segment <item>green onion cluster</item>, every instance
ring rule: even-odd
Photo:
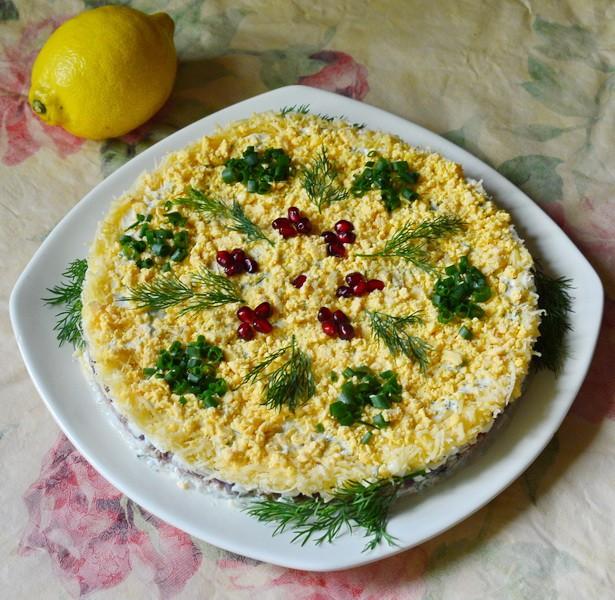
[[[363,171],[355,176],[350,190],[356,196],[360,196],[372,189],[381,189],[381,199],[388,212],[400,207],[402,198],[410,202],[416,200],[419,196],[411,187],[418,182],[419,176],[417,172],[411,171],[406,161],[391,161],[379,156],[376,161],[372,160],[367,162]],[[376,156],[377,152],[371,151],[368,156]]]
[[[393,403],[400,401],[402,389],[393,370],[385,371],[377,375],[368,367],[362,366],[355,368],[346,368],[342,373],[346,381],[342,384],[338,400],[330,405],[330,414],[337,420],[340,425],[349,426],[358,422],[372,427],[383,428],[389,425],[381,413],[377,413],[370,424],[362,420],[364,409],[368,406],[378,409],[389,409]],[[370,436],[362,443],[368,443]]]
[[[221,349],[206,342],[204,336],[200,335],[195,342],[189,343],[185,346],[179,341],[173,342],[169,348],[161,350],[155,367],[147,368],[143,370],[144,375],[148,377],[154,376],[165,380],[173,393],[180,396],[179,402],[184,405],[187,401],[185,394],[194,394],[202,407],[216,407],[219,403],[219,399],[228,389],[227,383],[224,379],[216,377],[216,368],[223,359],[223,353]]]
[[[152,268],[156,263],[156,258],[169,259],[174,262],[180,262],[188,256],[189,235],[186,230],[175,231],[163,228],[155,229],[150,226],[152,215],[138,214],[136,222],[129,226],[126,231],[139,227],[137,234],[133,236],[126,234],[122,235],[119,240],[123,255],[129,260],[133,260],[139,268]],[[172,226],[183,227],[186,223],[186,218],[176,211],[164,213]],[[163,272],[170,270],[170,263],[165,260],[162,267]],[[150,256],[143,256],[146,252]]]
[[[282,148],[268,148],[262,153],[257,152],[253,146],[248,146],[244,152],[242,158],[233,158],[227,161],[221,175],[223,181],[228,184],[240,182],[245,186],[248,192],[264,194],[269,191],[273,182],[284,181],[288,179],[290,171],[290,158]]]
[[[464,255],[457,265],[451,265],[445,268],[445,276],[437,279],[431,299],[433,304],[438,310],[438,322],[443,323],[450,323],[455,317],[466,318],[481,318],[485,311],[477,304],[489,300],[492,294],[491,289],[487,283],[486,277],[475,267],[470,265],[468,257]],[[462,327],[459,332],[464,339],[471,339],[472,335],[470,330]]]

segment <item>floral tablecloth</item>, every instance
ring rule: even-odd
[[[441,1],[265,2],[253,0],[134,0],[128,3],[147,12],[166,9],[176,21],[176,42],[181,62],[172,99],[152,121],[129,135],[101,143],[84,141],[39,122],[26,105],[31,63],[46,37],[67,17],[102,3],[95,0],[0,0],[0,343],[2,363],[0,374],[0,589],[4,598],[239,598],[317,600],[516,598],[614,598],[615,530],[615,224],[615,4],[607,1]],[[169,133],[220,108],[269,89],[298,82],[343,94],[397,113],[443,135],[487,161],[523,189],[561,225],[599,271],[607,291],[606,310],[597,352],[587,379],[568,417],[547,448],[525,474],[482,510],[458,526],[419,547],[370,566],[329,574],[314,574],[275,567],[221,551],[162,522],[114,489],[81,457],[61,433],[39,399],[20,359],[8,320],[8,297],[14,281],[48,232],[85,193],[122,163]]]

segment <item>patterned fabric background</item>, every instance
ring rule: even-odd
[[[149,12],[166,9],[175,19],[180,65],[173,96],[160,113],[132,134],[101,143],[84,141],[41,123],[26,106],[31,63],[47,36],[69,16],[102,3],[95,0],[0,0],[0,239],[1,347],[0,486],[0,587],[7,598],[240,598],[315,600],[381,600],[461,598],[613,598],[615,553],[610,534],[615,528],[613,472],[615,461],[615,165],[611,152],[615,141],[615,6],[611,1],[419,1],[287,2],[200,0],[137,0],[121,2]],[[60,433],[34,390],[18,354],[8,320],[8,297],[15,280],[46,234],[89,189],[138,152],[194,120],[256,93],[297,82],[346,95],[392,111],[439,133],[485,160],[523,189],[560,224],[600,272],[607,291],[605,318],[593,366],[569,416],[544,452],[520,479],[473,517],[422,546],[367,567],[329,574],[313,574],[273,567],[224,552],[180,532],[140,508],[103,480]]]

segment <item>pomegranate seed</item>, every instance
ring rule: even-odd
[[[332,243],[339,243],[339,240],[336,234],[330,231],[326,231],[321,234],[321,235],[324,239],[325,243],[329,244]]]
[[[298,208],[293,206],[288,209],[288,218],[294,223],[298,223],[299,221],[302,217],[301,212]]]
[[[348,285],[352,287],[360,282],[365,281],[364,275],[358,272],[353,272],[346,275],[345,280]]]
[[[344,323],[339,323],[337,327],[340,338],[344,340],[350,340],[355,337],[355,332],[353,326],[347,322],[342,322]]]
[[[285,240],[286,239],[291,238],[296,236],[297,235],[297,231],[291,226],[293,225],[284,225],[279,228],[279,232]]]
[[[356,235],[352,232],[344,232],[338,234],[338,238],[341,243],[348,244],[353,244],[356,240]]]
[[[243,262],[243,266],[248,273],[256,273],[258,270],[258,265],[257,261],[249,257],[246,257]]]
[[[246,306],[242,306],[237,310],[236,314],[239,319],[240,320],[245,323],[249,323],[255,318],[254,311],[250,307]]]
[[[307,279],[306,275],[302,274],[292,280],[291,283],[294,287],[299,288],[297,289],[301,288]]]
[[[275,219],[272,223],[272,227],[275,229],[279,229],[284,226],[290,226],[291,222],[288,218],[281,218],[283,217]]]
[[[364,281],[360,281],[352,287],[352,294],[357,297],[363,296],[369,293],[368,283]]]
[[[254,338],[254,333],[253,329],[249,323],[244,323],[240,324],[237,330],[238,336],[242,339],[248,341]]]
[[[372,279],[367,282],[367,284],[369,292],[376,290],[383,290],[385,286],[383,281],[376,279]]]
[[[352,296],[353,295],[353,291],[350,286],[342,285],[337,288],[336,292],[336,296],[339,297],[347,298]]]
[[[295,228],[298,233],[305,235],[311,234],[312,226],[310,220],[306,217],[301,217],[295,224]]]
[[[224,250],[222,251],[218,251],[216,255],[216,261],[220,266],[225,267],[231,265],[233,262],[233,260],[230,252]]]
[[[263,302],[257,306],[254,310],[255,315],[262,318],[266,319],[271,316],[272,312],[272,308],[269,302]]]
[[[231,255],[235,263],[241,263],[246,259],[246,255],[244,251],[240,248],[236,248],[232,250]]]
[[[241,267],[235,263],[233,263],[229,265],[224,267],[224,271],[227,276],[232,276],[242,272],[243,271],[239,268]]]
[[[325,334],[331,337],[336,337],[338,333],[336,325],[333,321],[326,321],[322,322],[322,329]]]
[[[336,324],[347,323],[349,322],[348,318],[343,311],[342,311],[338,309],[333,314],[333,320],[334,320]]]
[[[346,251],[344,247],[341,243],[337,242],[335,243],[331,243],[327,245],[327,253],[329,256],[333,256],[341,258],[346,256]]]
[[[272,330],[272,325],[264,318],[256,316],[252,322],[252,325],[256,331],[263,333],[270,333]]]
[[[325,307],[321,307],[318,312],[318,313],[317,317],[319,322],[331,321],[333,318],[333,314],[329,308]]]
[[[354,225],[350,222],[346,220],[340,220],[334,224],[334,228],[337,233],[348,233],[354,231]]]

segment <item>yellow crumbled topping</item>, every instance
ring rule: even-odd
[[[101,224],[90,252],[84,295],[83,323],[89,352],[100,383],[106,386],[117,410],[142,431],[160,450],[172,452],[190,468],[249,489],[287,493],[322,493],[350,479],[374,479],[434,468],[476,441],[478,435],[489,430],[498,414],[520,395],[538,333],[539,315],[531,270],[533,259],[511,227],[510,215],[493,204],[478,187],[467,182],[461,167],[437,154],[414,148],[393,135],[354,128],[340,120],[329,122],[312,115],[264,113],[233,124],[166,158],[158,169],[141,177],[134,188],[116,201]],[[225,228],[224,223],[181,207],[190,236],[190,256],[173,268],[180,277],[203,267],[216,270],[216,251],[242,247],[259,262],[259,274],[234,276],[249,307],[268,300],[274,308],[273,332],[247,342],[237,338],[237,303],[181,316],[177,307],[151,314],[121,299],[129,288],[152,279],[159,269],[140,269],[122,256],[118,239],[139,212],[153,215],[151,226],[166,226],[164,201],[182,196],[189,185],[212,197],[240,202],[248,216],[275,242],[274,248],[265,242],[246,243],[242,236]],[[374,252],[408,219],[417,223],[443,214],[459,216],[466,224],[464,231],[429,244],[430,259],[441,268],[465,256],[486,275],[493,292],[482,319],[464,320],[475,336],[468,342],[457,333],[462,322],[440,324],[430,296],[436,278],[397,258],[364,258],[356,254]],[[388,214],[377,190],[330,205],[319,213],[304,192],[298,172],[325,146],[339,173],[339,182],[349,189],[355,174],[362,171],[371,149],[390,160],[404,160],[421,175],[416,190],[421,198]],[[143,368],[155,365],[159,351],[175,341],[193,342],[199,334],[225,351],[217,373],[230,385],[218,408],[199,408],[193,396],[182,406],[163,380],[143,377]],[[329,414],[329,405],[336,400],[343,379],[333,382],[329,373],[366,364],[378,372],[393,369],[403,387],[402,401],[382,413],[391,426],[374,432],[368,444],[362,443],[366,425],[340,426]],[[292,333],[311,358],[317,393],[296,411],[268,409],[261,401],[262,383],[238,387],[244,375],[272,351],[288,343]],[[290,157],[295,171],[288,181],[275,183],[268,194],[249,194],[242,184],[224,184],[220,175],[226,160],[240,156],[249,144],[259,149],[282,147]],[[401,316],[420,310],[425,323],[412,326],[412,333],[431,343],[427,373],[403,355],[395,357],[372,339],[366,313],[368,309]],[[315,316],[321,306],[343,309],[358,334],[351,342],[325,336]],[[298,206],[310,219],[316,234],[283,240],[269,225],[276,217],[283,217],[290,206]],[[357,243],[346,246],[348,258],[327,257],[320,232],[331,229],[340,218],[354,223]],[[337,299],[334,294],[346,274],[355,270],[385,282],[385,289],[359,298]],[[301,290],[291,286],[291,280],[301,273],[308,277]]]

